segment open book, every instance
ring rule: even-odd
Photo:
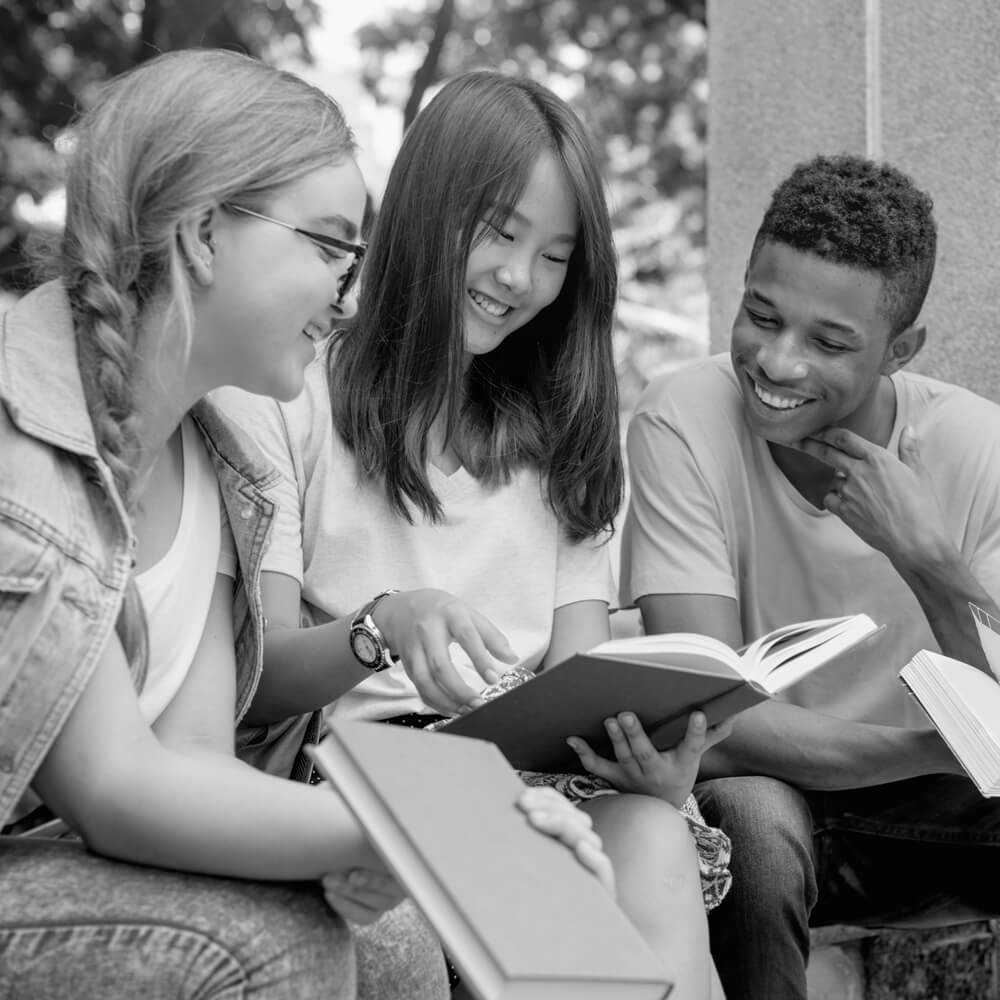
[[[635,713],[657,746],[667,750],[683,737],[691,711],[702,710],[710,726],[779,693],[877,631],[875,623],[865,614],[790,624],[762,636],[739,653],[715,638],[693,633],[671,633],[612,640],[574,656],[442,726],[444,732],[481,738],[497,744],[515,768],[551,772],[581,772],[580,761],[564,741],[570,735],[582,737],[600,754],[610,755],[610,748],[602,720],[623,710]]]
[[[467,987],[480,1000],[606,1000],[662,1000],[670,990],[669,975],[615,901],[564,845],[532,828],[515,803],[526,788],[495,747],[485,742],[378,723],[333,720],[327,738],[310,752],[319,769],[339,791],[381,857],[434,927]]]
[[[994,676],[963,662],[930,650],[920,650],[900,672],[899,676],[929,717],[953,753],[985,797],[1000,797],[1000,685],[995,678],[1000,677],[1000,623],[981,608],[970,604],[984,652]]]

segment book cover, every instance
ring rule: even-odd
[[[605,757],[611,753],[602,720],[621,711],[633,711],[658,747],[666,749],[675,745],[684,735],[691,711],[701,710],[711,726],[764,700],[811,671],[831,661],[878,629],[866,614],[782,627],[747,647],[757,670],[743,667],[740,655],[717,640],[685,632],[610,641],[555,665],[525,683],[444,724],[440,731],[488,740],[497,744],[514,768],[575,774],[583,771],[578,756],[565,744],[566,736],[580,736]]]
[[[614,900],[561,843],[532,829],[516,803],[525,787],[495,747],[483,741],[375,723],[332,720],[330,734],[312,751],[315,763],[343,797],[383,859],[435,928],[467,987],[481,1000],[563,1000],[568,997],[661,1000],[670,992],[669,975]]]

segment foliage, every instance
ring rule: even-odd
[[[19,198],[40,199],[59,184],[61,169],[53,143],[78,107],[85,107],[94,89],[110,77],[162,51],[194,46],[216,46],[234,48],[271,59],[294,56],[311,61],[306,31],[320,19],[317,0],[73,0],[5,0],[0,6],[0,157],[0,284],[19,285],[26,280],[19,252],[28,227],[14,207]]]

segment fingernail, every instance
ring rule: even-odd
[[[582,746],[573,738],[567,738],[566,742],[571,749],[579,755],[582,751]]]
[[[616,719],[605,719],[605,726],[608,732],[614,734],[620,733],[620,728]]]
[[[496,684],[500,679],[501,674],[491,669],[485,672],[484,676],[489,684]]]
[[[622,713],[620,717],[622,724],[630,728],[635,726],[637,722],[636,717],[630,713]]]

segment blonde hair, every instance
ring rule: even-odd
[[[179,223],[195,211],[233,199],[249,205],[262,203],[279,188],[320,167],[343,161],[355,154],[354,138],[337,103],[300,78],[234,52],[205,49],[166,53],[112,80],[73,128],[74,146],[68,169],[66,225],[52,270],[62,278],[73,309],[83,384],[100,454],[109,466],[126,508],[133,509],[136,436],[132,377],[137,350],[155,350],[158,345],[137,344],[141,311],[155,296],[166,301],[167,332],[181,337],[186,349],[192,334],[190,282],[177,237]]]
[[[339,106],[324,93],[294,75],[233,52],[206,49],[176,51],[158,57],[111,81],[72,129],[74,146],[68,167],[64,235],[44,270],[62,279],[73,311],[81,377],[99,453],[108,465],[125,508],[133,511],[138,444],[133,383],[137,353],[163,346],[139,343],[141,311],[155,298],[166,302],[166,334],[180,337],[185,351],[192,337],[192,302],[187,268],[178,243],[178,225],[193,212],[234,199],[246,205],[261,204],[278,189],[320,167],[341,162],[355,154],[354,138]],[[135,585],[129,584],[117,628],[128,657],[142,674],[146,657],[145,624]]]

